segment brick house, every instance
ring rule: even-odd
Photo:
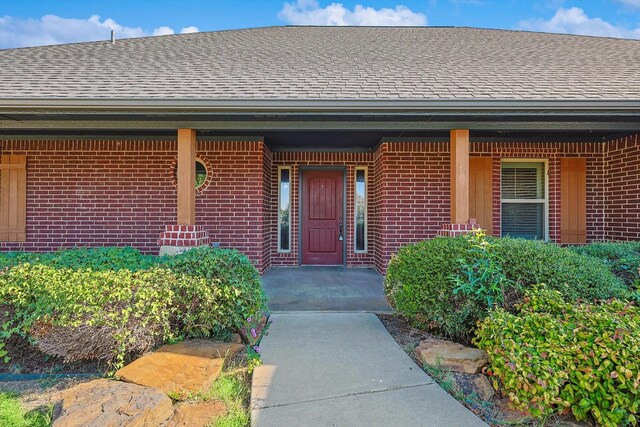
[[[640,41],[524,32],[457,28],[274,27],[17,49],[0,50],[0,247],[4,250],[49,251],[72,246],[129,245],[154,254],[162,247],[185,247],[208,243],[244,251],[262,273],[272,266],[331,264],[373,267],[384,273],[388,261],[401,245],[442,234],[456,234],[468,229],[473,220],[492,234],[544,239],[564,243],[640,239]]]

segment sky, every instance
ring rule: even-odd
[[[640,39],[640,0],[591,0],[587,1],[553,0],[347,0],[340,1],[320,0],[114,0],[0,0],[0,48],[10,48],[109,39],[111,30],[115,30],[118,38],[136,37],[278,25],[364,25],[461,26],[552,32]]]

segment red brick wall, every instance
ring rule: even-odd
[[[374,266],[384,273],[389,259],[402,245],[435,236],[442,224],[449,222],[449,142],[383,141],[374,153],[302,153],[270,152],[261,140],[229,141],[199,139],[197,150],[211,168],[211,183],[196,198],[197,223],[206,227],[213,242],[245,252],[261,272],[271,265],[298,265],[298,183],[300,166],[346,166],[347,192],[345,196],[347,210],[346,233],[347,266]],[[0,249],[46,251],[75,246],[130,245],[149,253],[158,252],[157,240],[164,227],[175,223],[176,191],[172,181],[171,166],[176,157],[176,142],[172,140],[158,141],[43,141],[1,141],[2,154],[27,154],[27,243],[0,243]],[[552,239],[559,239],[559,166],[561,157],[587,157],[587,204],[588,240],[617,239],[640,239],[640,139],[636,135],[606,143],[529,143],[475,142],[471,144],[471,156],[490,156],[494,158],[494,231],[500,233],[500,158],[549,159],[549,232]],[[277,253],[277,166],[291,166],[292,224],[292,253]],[[356,166],[368,166],[368,252],[356,255],[353,251],[354,209],[354,175]]]
[[[501,168],[501,159],[514,158],[528,160],[548,160],[548,194],[549,212],[548,221],[549,238],[554,241],[560,241],[560,158],[565,157],[585,157],[587,161],[587,241],[603,240],[605,227],[604,212],[604,164],[603,157],[604,143],[566,143],[560,142],[526,143],[482,142],[471,143],[470,156],[480,156],[493,157],[493,219],[494,235],[500,236],[501,224],[500,180]]]
[[[378,189],[373,195],[374,204],[379,212],[379,224],[374,224],[373,231],[379,245],[375,253],[375,267],[383,273],[391,257],[403,245],[435,236],[442,225],[450,221],[450,159],[448,142],[388,141],[381,144],[374,157]],[[470,156],[488,156],[494,158],[494,185],[493,190],[494,234],[500,236],[500,184],[501,158],[547,159],[549,176],[549,237],[555,241],[559,240],[560,226],[560,157],[587,157],[587,205],[588,237],[590,241],[604,239],[605,217],[604,143],[527,143],[473,142],[470,148]],[[637,210],[638,201],[636,197],[635,205]]]
[[[1,243],[0,248],[7,250],[53,251],[61,247],[114,245],[121,246],[130,245],[148,253],[158,253],[157,240],[166,225],[175,224],[177,198],[172,169],[177,154],[175,141],[1,141],[2,154],[27,154],[27,243]],[[270,225],[263,222],[264,202],[263,192],[270,186],[265,181],[263,169],[264,145],[262,141],[220,141],[198,140],[197,152],[211,167],[211,181],[208,187],[196,195],[196,222],[207,229],[212,242],[220,242],[220,246],[236,248],[247,254],[262,272],[266,266],[263,244],[264,230]]]
[[[606,144],[606,159],[605,163],[607,192],[605,198],[607,231],[605,237],[609,240],[640,240],[640,135],[636,135],[611,141]]]
[[[449,168],[450,156],[447,142],[381,142],[376,155],[377,191],[376,196],[379,221],[376,232],[379,236],[379,244],[377,248],[375,267],[383,273],[391,257],[402,245],[434,237],[442,224],[450,221],[450,179]]]
[[[263,161],[262,165],[263,171],[262,177],[263,197],[263,211],[262,228],[263,232],[262,241],[262,261],[261,270],[266,271],[271,265],[271,260],[272,252],[271,248],[275,233],[272,223],[274,215],[277,221],[277,215],[275,209],[277,209],[277,187],[274,193],[272,186],[273,153],[263,144]]]
[[[265,147],[263,141],[230,141],[198,140],[197,147],[198,154],[212,164],[212,181],[208,188],[196,196],[196,224],[205,226],[209,234],[210,241],[220,243],[220,247],[237,249],[246,254],[260,271],[264,271],[268,266],[264,259],[263,237],[265,230],[264,216],[265,210],[263,194],[266,188],[264,180],[263,164],[265,153]]]
[[[117,245],[130,245],[147,252],[157,252],[157,240],[165,225],[176,223],[176,193],[168,169],[175,157],[176,141],[5,141],[1,142],[3,154],[26,154],[27,161],[27,241],[23,243],[1,243],[1,249],[8,250],[51,251],[63,247]]]
[[[368,166],[368,183],[375,181],[372,153],[349,153],[291,152],[274,152],[273,157],[272,172],[271,176],[273,205],[272,212],[276,210],[278,191],[278,166],[291,166],[291,231],[291,253],[278,253],[276,238],[271,239],[271,266],[297,265],[298,261],[299,185],[299,176],[300,166],[346,166],[347,191],[345,195],[347,214],[345,237],[347,248],[346,261],[347,265],[352,267],[373,265],[375,243],[369,232],[368,250],[366,254],[354,253],[353,249],[354,211],[354,194],[355,166]],[[277,215],[273,214],[271,221],[273,237],[277,232]],[[371,188],[369,194],[369,222],[375,215],[371,208]]]

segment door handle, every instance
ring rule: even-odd
[[[339,241],[343,241],[343,225],[341,222],[339,225],[339,235],[338,239]]]

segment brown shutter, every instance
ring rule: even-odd
[[[0,241],[15,242],[22,242],[26,240],[26,156],[22,155],[2,155],[0,163]]]
[[[561,243],[566,244],[577,244],[586,243],[586,159],[582,158],[561,158]]]
[[[492,195],[492,177],[493,165],[492,158],[486,157],[470,157],[469,162],[470,181],[469,196],[470,201],[469,208],[469,214],[470,218],[475,218],[479,226],[486,231],[488,235],[493,234],[493,218]]]

